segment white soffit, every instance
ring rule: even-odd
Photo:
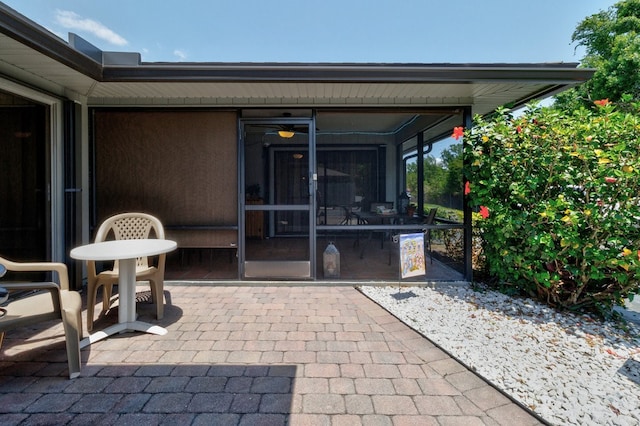
[[[155,104],[159,101],[189,105],[207,104],[233,106],[257,105],[268,106],[288,105],[333,106],[447,106],[486,105],[493,109],[497,106],[529,97],[534,93],[544,93],[554,86],[542,84],[533,84],[525,85],[517,83],[422,84],[410,83],[282,83],[246,82],[230,83],[210,82],[178,83],[174,82],[152,83],[99,83],[94,86],[89,94],[89,103],[97,105],[124,104],[140,105],[145,104]]]
[[[95,84],[95,80],[59,62],[0,33],[0,73],[18,79],[23,82],[40,88],[57,95],[62,96],[72,91],[80,95],[86,96]]]

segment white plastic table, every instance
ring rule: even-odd
[[[115,240],[89,244],[71,249],[70,256],[75,259],[82,260],[104,261],[119,260],[119,289],[118,323],[103,330],[95,332],[81,341],[79,346],[82,348],[114,334],[132,331],[140,331],[160,335],[168,333],[165,328],[140,321],[137,321],[136,306],[136,258],[140,257],[157,255],[175,250],[178,244],[174,241],[161,239],[132,239],[128,240]],[[163,303],[160,299],[157,303]]]

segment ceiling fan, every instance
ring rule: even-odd
[[[282,138],[288,139],[294,137],[296,133],[308,134],[309,132],[308,126],[303,125],[285,124],[265,124],[263,125],[254,125],[258,127],[268,128],[276,131],[278,135]],[[290,118],[292,114],[287,113],[283,114],[284,118]]]
[[[292,138],[299,133],[304,134],[308,134],[308,126],[297,126],[289,124],[253,124],[252,127],[257,128],[261,128],[265,129],[268,133],[277,133],[279,137],[287,139]]]

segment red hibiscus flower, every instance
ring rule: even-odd
[[[468,180],[466,183],[465,181],[464,195],[467,195],[471,192],[470,183]]]
[[[603,100],[598,100],[594,101],[594,104],[598,106],[603,107],[610,104],[610,103],[608,99],[601,99]]]
[[[452,137],[456,139],[457,140],[464,135],[464,128],[462,127],[454,127]]]
[[[484,206],[480,206],[479,212],[481,216],[485,219],[487,219],[489,216],[489,212],[488,208]]]

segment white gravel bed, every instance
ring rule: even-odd
[[[424,335],[511,396],[552,424],[559,425],[640,425],[640,327],[632,323],[627,324],[628,331],[617,328],[615,324],[596,321],[587,316],[560,313],[530,299],[513,298],[494,291],[476,291],[466,284],[439,284],[433,287],[388,287],[362,286],[361,291],[411,327]]]

